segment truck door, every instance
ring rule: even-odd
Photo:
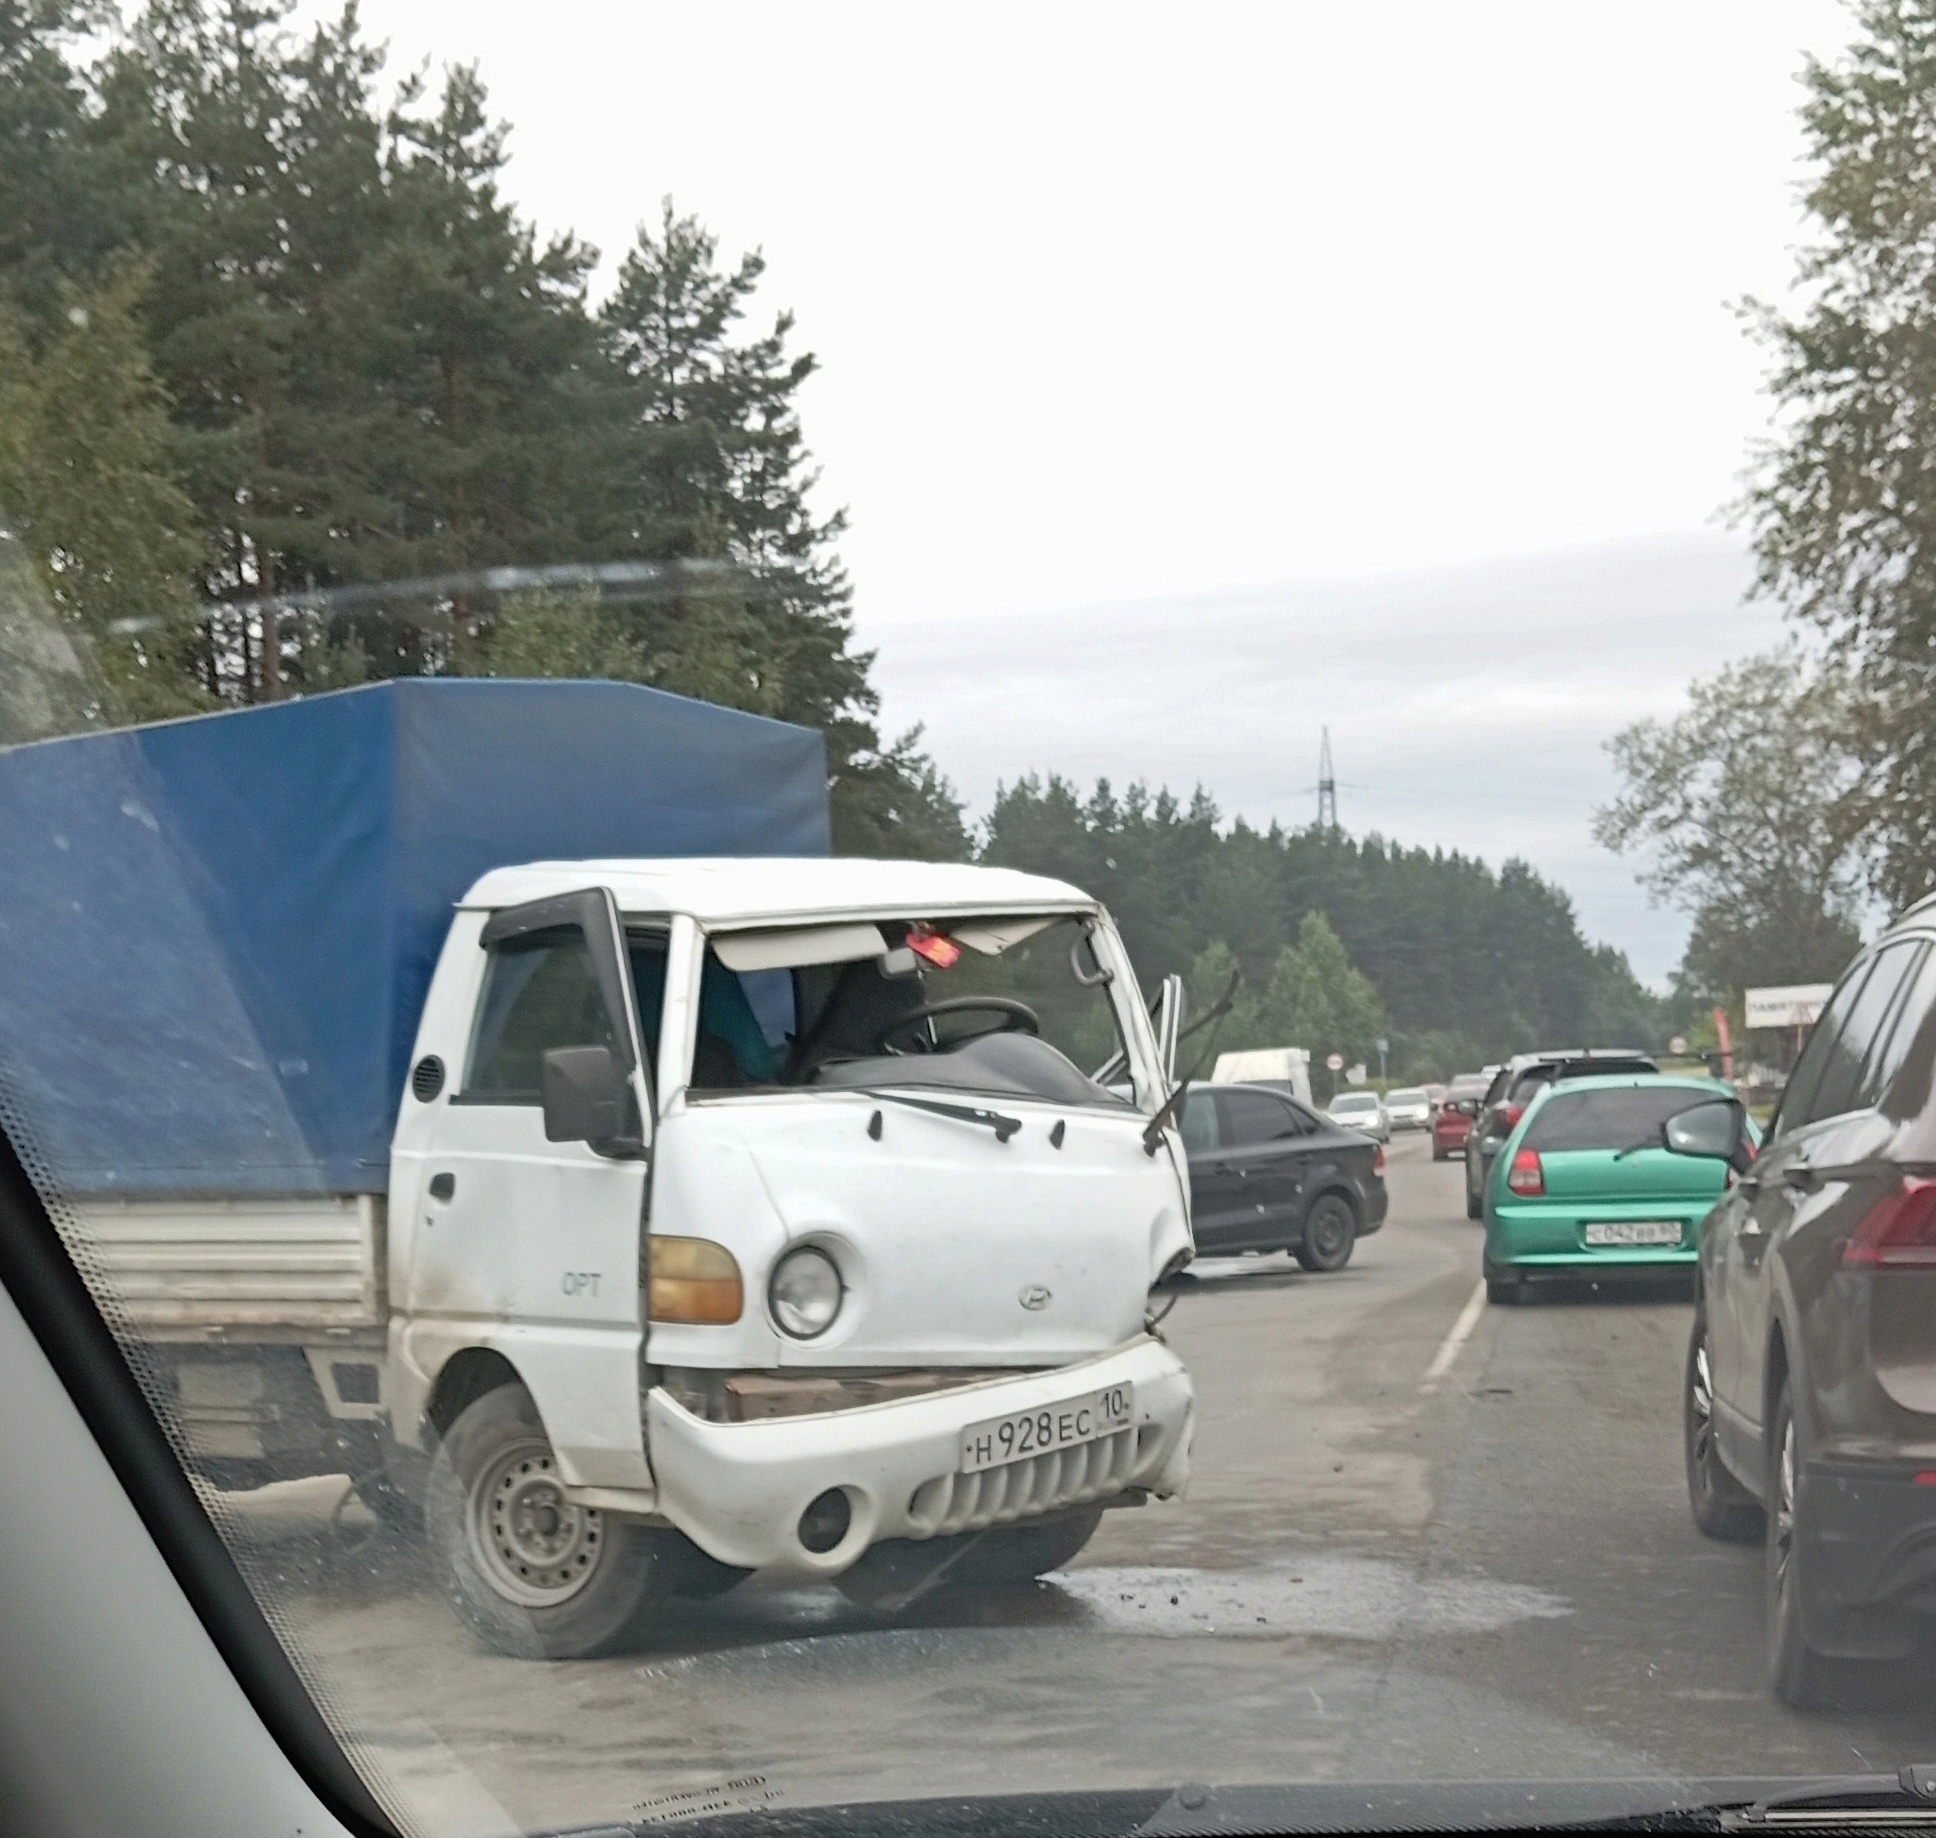
[[[566,1479],[576,1485],[649,1486],[638,1396],[642,1327],[638,1273],[652,1107],[623,932],[609,892],[594,888],[494,914],[481,936],[487,956],[462,1076],[422,1154],[421,1204],[409,1279],[410,1334],[494,1347],[509,1359],[533,1394]],[[638,1118],[637,1143],[623,1148],[547,1140],[540,1085],[543,1056],[555,1047],[607,1046],[630,1077]]]

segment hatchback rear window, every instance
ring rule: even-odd
[[[1544,1105],[1529,1125],[1521,1146],[1538,1150],[1618,1150],[1655,1139],[1663,1122],[1685,1109],[1722,1098],[1721,1092],[1710,1094],[1682,1087],[1632,1087],[1557,1094]]]

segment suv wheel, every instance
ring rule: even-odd
[[[1725,1467],[1716,1447],[1710,1338],[1704,1305],[1697,1305],[1685,1366],[1683,1405],[1684,1462],[1691,1512],[1697,1528],[1710,1538],[1739,1543],[1751,1542],[1763,1534],[1763,1513],[1758,1503]]]
[[[1853,1686],[1867,1677],[1872,1669],[1860,1661],[1841,1660],[1824,1654],[1809,1643],[1803,1624],[1801,1604],[1808,1546],[1798,1535],[1797,1502],[1801,1460],[1788,1379],[1783,1376],[1769,1420],[1766,1501],[1766,1615],[1771,1685],[1779,1698],[1797,1709],[1831,1709],[1847,1700]]]

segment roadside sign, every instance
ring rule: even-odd
[[[1831,983],[1748,988],[1745,992],[1745,1026],[1750,1029],[1811,1025],[1817,1020],[1832,991]]]
[[[1688,1049],[1688,1044],[1686,1038],[1680,1035],[1675,1035],[1668,1041],[1668,1049],[1671,1054],[1677,1056],[1685,1055]]]
[[[1334,1052],[1327,1056],[1325,1063],[1328,1069],[1334,1073],[1342,1071],[1345,1063],[1342,1054]]]
[[[1367,1070],[1366,1066],[1361,1062],[1347,1069],[1345,1076],[1348,1083],[1355,1084],[1365,1083]]]

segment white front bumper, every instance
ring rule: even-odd
[[[648,1444],[662,1512],[707,1552],[725,1562],[754,1569],[779,1565],[823,1575],[838,1574],[881,1538],[924,1538],[1012,1522],[1138,1488],[1167,1498],[1187,1484],[1194,1403],[1190,1376],[1175,1355],[1156,1339],[1141,1337],[1109,1354],[1049,1372],[975,1383],[937,1394],[815,1415],[732,1424],[703,1421],[656,1387],[647,1396]],[[1018,1411],[1042,1409],[1124,1381],[1135,1385],[1135,1422],[1110,1438],[972,1474],[958,1473],[961,1430],[971,1424]],[[844,1539],[827,1553],[810,1552],[796,1534],[801,1514],[819,1495],[838,1487],[846,1492],[852,1521]]]

